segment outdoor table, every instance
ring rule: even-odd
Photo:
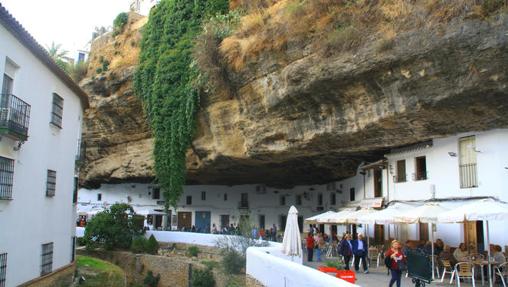
[[[495,261],[479,260],[476,260],[472,261],[468,261],[474,266],[475,266],[479,267],[481,275],[482,285],[483,287],[485,279],[484,278],[484,273],[483,266],[486,266],[490,264],[491,266],[496,265],[497,265],[497,262]]]

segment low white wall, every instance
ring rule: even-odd
[[[282,286],[289,287],[311,287],[334,286],[358,286],[298,263],[292,262],[284,255],[279,250],[281,249],[280,244],[273,244],[269,247],[251,247],[247,249],[247,264],[246,273],[267,287],[278,287]]]
[[[147,231],[146,236],[148,237],[153,234],[157,241],[167,243],[179,243],[192,244],[206,246],[216,246],[217,240],[224,237],[226,235],[209,234],[201,233],[183,232],[161,231]]]

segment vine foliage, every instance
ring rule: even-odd
[[[142,100],[151,125],[154,138],[154,151],[155,171],[158,183],[163,191],[166,199],[166,210],[170,205],[175,206],[182,193],[185,182],[186,162],[186,152],[191,143],[195,126],[195,118],[199,101],[198,79],[200,74],[193,61],[192,52],[195,38],[201,31],[201,24],[203,20],[214,15],[226,13],[228,9],[228,0],[163,0],[152,10],[148,22],[143,29],[143,34],[141,45],[140,62],[134,78],[134,88],[136,93]]]

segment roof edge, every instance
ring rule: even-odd
[[[35,56],[72,91],[79,97],[83,106],[83,110],[89,108],[89,103],[88,96],[70,76],[59,67],[56,64],[46,51],[33,37],[8,11],[0,2],[0,23],[21,43]]]

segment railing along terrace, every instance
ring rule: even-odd
[[[28,129],[29,125],[30,113],[31,106],[22,100],[15,96],[11,94],[2,94],[0,101],[0,127],[3,131],[2,132],[13,136],[18,140],[26,141],[28,135]]]

